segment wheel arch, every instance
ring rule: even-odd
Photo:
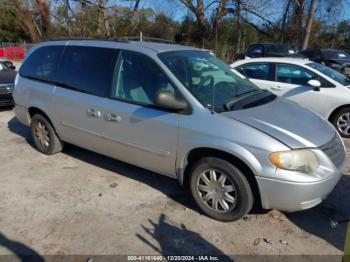
[[[198,147],[190,150],[185,158],[185,163],[182,169],[182,172],[178,173],[178,178],[181,185],[188,186],[189,182],[190,174],[191,169],[195,163],[204,157],[216,157],[225,160],[234,165],[241,171],[247,179],[252,190],[254,199],[254,205],[261,207],[261,200],[259,187],[255,176],[254,172],[251,167],[247,164],[240,158],[230,152],[219,149],[208,147]]]
[[[345,104],[343,105],[342,105],[334,109],[330,115],[328,116],[328,120],[331,122],[337,113],[341,110],[345,108],[349,108],[350,110],[350,104]]]
[[[28,108],[28,113],[30,118],[30,122],[32,118],[35,114],[40,114],[46,118],[52,126],[58,136],[55,126],[51,120],[51,118],[46,114],[48,113],[44,113],[46,112],[40,108],[35,106],[32,106]]]

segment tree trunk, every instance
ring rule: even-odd
[[[305,49],[308,47],[308,44],[311,32],[313,20],[314,13],[317,5],[317,0],[311,0],[311,3],[308,15],[306,28],[305,35],[302,48]]]
[[[236,16],[237,18],[236,23],[238,32],[237,33],[237,39],[236,48],[236,52],[239,53],[241,49],[240,50],[241,42],[241,0],[237,0]]]
[[[98,34],[104,37],[110,38],[111,34],[110,31],[110,27],[108,19],[108,16],[106,8],[107,4],[107,0],[99,0],[98,15]]]
[[[287,19],[287,17],[288,15],[291,2],[291,0],[288,0],[284,13],[281,27],[280,38],[280,42],[282,43],[284,42],[285,32],[285,27]]]
[[[297,45],[298,49],[301,49],[303,44],[303,24],[304,18],[303,20],[304,14],[304,9],[306,1],[307,0],[294,0],[295,6],[294,10],[292,23],[291,25],[293,29],[294,33],[294,38],[297,39]]]

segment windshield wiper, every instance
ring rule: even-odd
[[[228,111],[232,109],[233,105],[239,101],[240,101],[254,94],[260,93],[265,91],[260,89],[254,89],[256,90],[251,90],[243,93],[237,96],[232,100],[231,100],[224,105],[225,109]]]

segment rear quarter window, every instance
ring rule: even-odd
[[[23,77],[49,82],[54,82],[56,79],[56,68],[58,64],[59,60],[64,48],[63,46],[45,46],[40,48],[39,48],[33,52],[23,64],[19,70],[19,74]]]

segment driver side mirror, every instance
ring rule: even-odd
[[[313,80],[310,80],[307,82],[309,86],[313,87],[314,91],[320,91],[321,84],[319,80],[311,79]]]
[[[156,94],[154,100],[155,105],[156,105],[163,108],[175,111],[179,111],[184,110],[187,108],[187,103],[183,100],[177,99],[171,91],[163,90],[159,90]]]

